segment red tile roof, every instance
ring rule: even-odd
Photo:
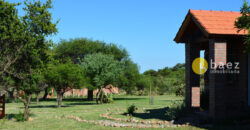
[[[209,34],[225,34],[238,35],[247,34],[248,32],[244,30],[239,31],[239,29],[234,26],[234,24],[237,19],[237,18],[241,16],[240,12],[222,11],[214,11],[196,10],[190,10],[190,13],[201,25]]]
[[[185,42],[185,39],[184,42],[182,38],[183,36],[185,31],[189,25],[190,20],[194,21],[198,28],[199,27],[200,28],[206,37],[207,37],[210,35],[244,35],[248,34],[248,31],[247,30],[243,30],[239,31],[239,29],[234,26],[234,24],[237,19],[237,18],[241,16],[240,12],[224,11],[215,11],[195,10],[189,10],[189,11],[178,32],[174,40],[178,43]]]

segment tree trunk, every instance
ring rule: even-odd
[[[98,100],[99,101],[100,101],[101,104],[103,104],[103,92],[102,88],[104,87],[101,86],[98,90],[97,94],[96,95],[96,103],[99,104]]]
[[[96,94],[96,103],[99,104],[99,101],[98,103],[99,99],[99,95],[100,91],[99,89],[98,92]]]
[[[36,92],[36,104],[39,104],[39,96],[40,92]]]
[[[58,91],[57,90],[57,95],[58,107],[60,108],[62,106],[62,102],[64,91],[62,90]]]
[[[93,90],[88,90],[88,99],[89,101],[93,101],[93,95],[94,97],[93,93]]]
[[[27,120],[29,115],[29,107],[31,98],[31,94],[27,94],[29,95],[25,96],[24,101],[24,107],[25,105],[24,114],[24,119]]]
[[[47,98],[48,92],[48,88],[45,88],[45,92],[43,98],[41,99],[46,100]]]
[[[100,103],[103,104],[104,100],[104,93],[103,89],[100,89],[100,93],[99,100],[100,98]]]

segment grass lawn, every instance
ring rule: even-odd
[[[118,128],[108,127],[87,123],[79,122],[75,120],[66,118],[69,116],[76,116],[82,119],[91,120],[108,120],[100,116],[100,114],[104,114],[108,111],[116,113],[113,117],[125,118],[129,118],[125,115],[117,114],[126,112],[128,105],[135,104],[141,114],[138,114],[136,118],[140,120],[163,120],[165,111],[162,111],[162,107],[163,108],[170,105],[171,101],[180,100],[184,100],[180,97],[168,95],[163,96],[154,96],[154,104],[152,105],[149,104],[149,98],[146,96],[116,96],[114,104],[108,104],[98,105],[93,101],[86,101],[85,99],[77,98],[65,98],[63,101],[63,108],[56,108],[56,99],[52,99],[48,101],[41,101],[38,105],[33,102],[30,107],[30,111],[32,115],[33,120],[24,122],[18,122],[14,120],[16,119],[10,118],[14,115],[20,113],[18,112],[23,112],[23,103],[6,103],[6,109],[7,119],[3,120],[0,120],[0,129],[43,129],[41,130],[50,129],[58,129],[63,130],[72,129],[89,129],[93,130],[102,129],[118,129]],[[152,114],[142,113],[147,109],[154,109],[159,111]],[[200,129],[192,126],[186,127],[178,127],[178,129]],[[130,128],[119,128],[120,129],[132,129]]]

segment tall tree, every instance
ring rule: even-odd
[[[134,62],[129,59],[124,59],[126,60],[122,61],[123,63],[123,67],[124,73],[121,74],[119,78],[118,86],[124,90],[125,90],[127,94],[132,94],[136,89],[136,84],[139,79],[140,73],[139,75],[139,70],[138,66]]]
[[[249,35],[245,36],[245,44],[247,45],[246,47],[248,52],[250,52],[250,7],[249,3],[245,0],[244,1],[244,2],[243,6],[242,6],[240,11],[242,15],[242,16],[238,18],[239,19],[235,22],[235,26],[241,30],[244,29],[244,30],[248,30],[248,34]]]
[[[16,8],[15,7],[16,4],[10,4],[1,0],[0,3],[1,10],[0,11],[1,22],[0,23],[0,32],[1,52],[0,56],[1,60],[1,76],[3,80],[5,76],[10,76],[16,78],[15,82],[17,85],[15,86],[18,91],[23,91],[25,95],[20,95],[19,98],[24,104],[25,107],[24,112],[24,119],[27,119],[29,111],[29,106],[32,93],[36,91],[43,78],[42,72],[46,69],[46,65],[49,60],[47,53],[47,51],[50,46],[49,42],[47,42],[46,37],[53,34],[57,32],[56,23],[53,24],[51,14],[48,9],[52,9],[51,0],[49,0],[44,3],[37,1],[30,2],[26,1],[24,2],[25,8],[24,6],[25,15],[22,17],[18,17]]]
[[[123,48],[111,43],[109,44],[106,43],[101,41],[96,40],[96,41],[84,38],[76,38],[78,39],[63,40],[56,46],[55,51],[55,58],[58,59],[64,59],[68,57],[71,58],[72,62],[78,64],[86,55],[98,53],[102,53],[107,55],[111,55],[113,56],[115,60],[121,61],[127,58],[128,56],[127,50]],[[86,86],[88,89],[88,98],[89,100],[93,100],[93,90],[95,87],[90,83]]]
[[[70,62],[72,61],[68,61],[67,63],[56,63],[49,65],[45,75],[46,81],[48,85],[53,86],[57,93],[58,108],[62,106],[62,102],[63,96],[67,89],[72,88],[81,88],[84,83],[84,81],[83,74],[84,76],[83,69],[80,68],[78,64],[74,64]]]
[[[25,29],[24,25],[21,20],[18,16],[18,14],[17,10],[15,6],[19,5],[20,4],[15,4],[0,0],[0,53],[0,78],[1,84],[0,86],[3,86],[6,91],[11,91],[10,84],[10,79],[13,79],[13,77],[17,77],[20,78],[20,75],[16,72],[12,70],[14,70],[13,65],[18,59],[20,59],[23,47],[28,43],[25,41],[29,39],[26,35]]]
[[[90,81],[94,88],[98,88],[99,91],[98,91],[96,95],[96,98],[97,104],[99,100],[102,104],[103,102],[103,98],[101,95],[99,98],[99,94],[102,93],[104,87],[109,84],[116,84],[119,78],[119,77],[123,72],[122,63],[114,59],[115,58],[111,55],[105,55],[101,53],[97,53],[95,54],[89,55],[85,56],[85,57],[82,62],[81,65],[84,69],[85,75],[90,78]]]

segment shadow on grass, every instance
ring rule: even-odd
[[[67,105],[97,105],[97,104],[93,102],[94,103],[88,102],[84,102],[80,103],[67,103]]]
[[[5,119],[6,119],[10,120],[15,118],[18,114],[5,114]]]
[[[203,112],[205,113],[198,112],[186,111],[184,114],[174,120],[173,124],[190,124],[191,126],[208,129],[214,130],[212,129],[250,129],[250,115],[246,115],[242,117],[235,118],[221,119],[214,119],[208,116],[206,111]],[[165,121],[171,121],[169,120],[170,118],[166,115],[166,111],[170,110],[169,109],[168,107],[164,107],[166,108],[150,109],[147,110],[143,113],[137,113],[133,114],[133,117],[135,117],[143,119],[157,119]],[[121,115],[125,115],[128,113],[125,113]]]
[[[76,102],[89,101],[87,98],[63,98],[63,101],[66,102]],[[57,99],[55,98],[50,98],[48,99],[43,100],[43,99],[40,100],[41,102],[46,101],[57,101]]]
[[[37,105],[35,106],[29,106],[29,108],[58,108],[57,105]],[[68,105],[65,105],[61,106],[62,108],[69,107],[71,106]],[[22,108],[24,108],[23,106]]]
[[[175,99],[177,100],[170,99],[168,100],[162,100],[160,101],[173,102],[173,101],[177,102],[175,101],[179,102],[183,102],[185,100],[181,100],[177,99],[179,100]]]
[[[114,98],[114,100],[144,100],[146,98],[129,98],[124,97],[120,98]]]
[[[139,118],[144,119],[157,119],[162,120],[166,120],[169,118],[165,115],[166,111],[170,108],[166,107],[165,108],[153,109],[149,109],[144,112],[146,113],[136,113],[132,116]],[[123,113],[125,114],[121,114],[123,115],[127,115],[127,113]]]
[[[23,116],[23,113],[18,113],[20,114],[5,114],[5,119],[10,120],[15,119],[19,116],[21,116],[19,115]],[[29,117],[35,117],[35,115],[31,113],[30,112]]]

